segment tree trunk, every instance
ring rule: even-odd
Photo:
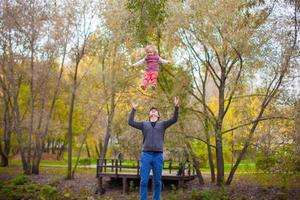
[[[49,139],[47,139],[47,143],[46,152],[49,153],[50,153],[51,140]]]
[[[99,149],[97,144],[95,144],[95,149],[97,156],[98,159],[101,155],[101,154],[100,150],[102,149],[102,142],[100,138],[99,142]]]
[[[39,173],[40,162],[41,158],[37,157],[33,160],[32,169],[32,174],[34,174],[38,175]]]
[[[7,167],[8,165],[8,157],[6,155],[2,154],[1,155],[1,162],[0,166],[3,167]]]
[[[44,145],[45,140],[42,137],[38,142],[36,146],[36,149],[37,153],[34,157],[32,168],[32,173],[37,175],[39,174],[40,162],[41,161],[44,150],[45,143]]]
[[[52,154],[56,154],[55,147],[56,143],[55,139],[52,139],[51,142],[51,152]]]
[[[111,99],[110,106],[110,110],[108,110],[108,119],[107,123],[106,132],[102,148],[101,152],[100,161],[100,165],[102,164],[102,160],[105,159],[108,146],[108,145],[112,130],[112,125],[114,116],[115,106],[115,95],[113,92]]]
[[[43,148],[44,144],[43,143],[42,138],[37,138],[36,141],[35,153],[33,157],[32,166],[32,173],[38,175],[39,173],[39,169],[40,163],[44,149]],[[37,134],[39,135],[42,133]]]
[[[57,138],[54,143],[54,148],[53,146],[54,150],[54,153],[55,155],[58,150],[58,147],[60,142]]]
[[[49,125],[52,118],[52,115],[54,111],[55,104],[57,99],[60,86],[61,82],[62,75],[64,67],[63,68],[66,52],[66,43],[64,47],[64,52],[61,64],[61,67],[56,86],[53,97],[51,103],[50,109],[47,115],[46,120],[46,124],[44,129],[42,132],[42,120],[44,119],[45,107],[45,102],[47,94],[46,92],[46,88],[42,89],[42,100],[41,104],[42,106],[39,120],[38,129],[36,137],[36,147],[35,152],[32,169],[32,173],[35,174],[39,174],[39,168],[42,155],[45,150],[45,142],[46,138],[47,138]],[[52,151],[53,155],[58,150],[58,146],[60,141],[58,140],[53,139]],[[49,72],[46,77],[47,77],[47,80],[49,76]],[[49,69],[48,73],[49,71],[50,73],[50,67]]]
[[[68,162],[67,179],[72,179],[72,145],[73,125],[73,115],[75,102],[77,86],[77,76],[80,60],[80,55],[77,55],[76,59],[75,74],[74,72],[72,91],[70,105],[70,109],[68,119]]]
[[[0,146],[1,162],[0,166],[5,167],[9,166],[8,165],[8,156],[10,152],[11,146],[11,121],[9,105],[7,97],[8,98],[9,98],[7,94],[6,96],[6,92],[4,92],[4,96],[5,108],[3,119],[4,123],[4,134],[3,138],[4,142],[4,146],[2,149],[2,143],[0,140]]]
[[[259,122],[259,120],[263,115],[265,109],[267,105],[263,104],[259,114],[258,115],[256,119],[257,119],[256,121],[252,126],[249,134],[241,152],[236,161],[233,167],[232,167],[229,175],[226,182],[226,185],[230,185],[233,179],[235,173],[240,163],[244,157],[247,151],[248,146],[249,146],[251,141],[253,137],[253,135]]]
[[[75,84],[74,86],[71,99],[69,115],[69,120],[68,125],[69,123],[68,134],[68,166],[67,175],[67,179],[71,179],[72,177],[71,172],[72,174],[72,138],[73,132],[72,128],[73,122],[73,115],[75,100],[75,86],[76,88]]]
[[[83,135],[84,135],[82,142],[81,142],[79,150],[77,154],[77,158],[71,175],[72,175],[72,179],[74,178],[75,172],[77,168],[81,154],[81,152],[85,143],[86,143],[86,147],[87,145],[87,140],[86,142],[88,134],[93,126],[93,125],[97,119],[99,115],[101,112],[102,108],[100,109],[99,110],[94,118],[90,124],[86,129]]]
[[[222,135],[222,131],[223,121],[225,114],[224,106],[225,98],[225,75],[225,71],[224,67],[220,66],[221,70],[221,75],[219,91],[219,106],[218,117],[217,121],[215,125],[216,150],[217,170],[217,185],[220,186],[224,183],[224,163],[223,152]]]
[[[221,130],[219,129],[220,130],[216,130],[216,151],[217,169],[217,185],[220,186],[223,184],[224,180],[224,165],[223,152],[222,139]],[[219,128],[221,128],[220,126]]]
[[[294,126],[295,128],[295,134],[294,138],[295,144],[295,151],[296,155],[299,155],[300,153],[300,99],[298,99],[298,100],[295,104],[295,110],[294,108],[295,116]],[[300,158],[298,157],[299,158],[298,162],[300,162]]]
[[[107,126],[106,131],[106,132],[102,148],[101,153],[100,160],[101,160],[105,159],[108,146],[109,140],[111,135],[112,129],[112,119],[111,115],[113,114],[109,114],[108,119],[109,117]]]
[[[21,79],[19,79],[19,84],[13,83],[14,90],[13,91],[13,112],[14,126],[15,132],[16,132],[19,145],[20,154],[21,156],[22,166],[24,173],[25,174],[30,175],[31,173],[31,168],[27,161],[26,157],[26,153],[29,151],[28,146],[26,147],[23,142],[21,124],[19,108],[18,100],[19,92],[20,85]]]
[[[202,101],[204,117],[204,132],[206,139],[207,148],[208,154],[208,158],[211,174],[211,182],[214,183],[215,181],[215,170],[212,153],[210,138],[210,133],[209,135],[210,130],[209,115],[207,108],[207,103],[206,98],[207,100],[207,95],[206,91],[207,87],[208,69],[206,67],[205,69],[205,73],[203,78],[201,78],[202,84]]]
[[[28,146],[27,158],[27,162],[29,166],[30,169],[31,167],[31,163],[32,155],[31,157],[32,149],[32,138],[34,126],[34,120],[35,108],[34,104],[35,100],[34,95],[34,53],[35,51],[34,46],[35,40],[33,34],[31,35],[30,44],[31,55],[30,58],[30,106],[30,116],[29,125],[28,138],[28,142],[27,146]],[[34,26],[34,15],[32,15],[31,24],[33,26]],[[33,28],[31,29],[34,30]]]
[[[209,136],[206,136],[207,147],[208,155],[208,159],[210,168],[211,176],[211,182],[214,183],[215,181],[215,172],[213,159],[211,145],[210,146],[210,141]]]
[[[88,143],[86,141],[86,145],[87,157],[90,158],[91,158],[91,154],[88,146]]]
[[[57,152],[56,160],[57,158],[57,160],[61,160],[63,157],[64,153],[66,149],[66,142],[65,140]]]
[[[189,151],[191,155],[193,163],[193,166],[196,172],[198,179],[198,181],[200,185],[204,185],[204,181],[200,168],[199,162],[196,157],[191,146],[189,142],[188,141],[186,145],[187,147],[187,148]]]
[[[209,126],[209,115],[206,106],[206,86],[207,74],[207,70],[204,79],[202,91],[203,90],[202,102],[203,100],[203,111],[205,116],[204,117],[204,132],[206,140],[208,156],[209,166],[210,166],[211,178],[211,182],[215,183],[215,170],[212,153],[210,138],[209,131],[210,131]]]

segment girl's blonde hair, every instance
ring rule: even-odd
[[[145,51],[146,53],[150,50],[151,50],[155,53],[153,54],[158,54],[157,49],[152,45],[148,45],[145,47]]]

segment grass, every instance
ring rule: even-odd
[[[236,176],[235,182],[243,181],[243,180],[247,182],[252,182],[258,184],[262,186],[271,186],[290,187],[300,187],[300,173],[296,174],[292,174],[272,173],[250,173],[246,174],[238,174],[238,176]]]
[[[247,162],[241,162],[237,170],[238,173],[253,173],[257,172],[255,163]],[[64,159],[59,161],[55,160],[42,160],[41,163],[41,167],[49,166],[66,168],[68,164],[67,160]],[[131,160],[127,160],[122,162],[122,165],[136,166],[138,162]],[[9,165],[15,165],[20,166],[22,165],[21,160],[11,160]],[[231,168],[231,163],[228,163],[224,165],[224,169],[226,173],[229,173]],[[210,169],[207,165],[206,167],[201,167],[200,170],[205,173],[210,172]],[[96,159],[90,159],[91,165],[89,166],[94,166],[98,163]],[[173,161],[172,163],[172,167],[178,167],[180,163]],[[164,166],[166,169],[169,165],[169,161],[165,161]],[[77,158],[73,157],[72,161],[73,167]],[[112,164],[109,161],[108,164]],[[79,163],[79,166],[83,165]],[[168,171],[167,169],[163,171]]]
[[[40,172],[44,172],[48,174],[52,174],[65,176],[67,171],[67,168],[65,167],[52,167],[46,166],[40,168]],[[5,174],[12,175],[23,174],[22,167],[18,165],[12,165],[8,167],[0,167],[0,174]],[[78,175],[84,175],[88,174],[94,176],[96,176],[96,170],[91,168],[77,168],[76,173]]]
[[[260,184],[260,185],[264,185],[271,186],[269,185],[290,186],[300,186],[300,174],[291,174],[267,173],[255,172],[251,172],[249,173],[236,173],[239,174],[235,176],[234,180],[239,181],[239,180],[243,180],[251,182],[256,182]],[[0,167],[0,174],[8,174],[12,175],[21,174],[22,172],[22,167],[18,165],[12,165],[8,167]],[[46,172],[48,174],[52,174],[65,175],[66,173],[66,168],[64,167],[59,167],[43,166],[45,167],[41,167],[40,171],[42,172]],[[76,172],[76,174],[80,175],[89,174],[94,176],[96,174],[96,170],[92,168],[78,168]],[[110,170],[108,167],[108,171]]]
[[[40,166],[45,165],[55,165],[55,166],[57,165],[62,166],[67,165],[67,161],[63,160],[64,161],[60,161],[46,160],[42,160],[40,164],[42,165]],[[9,164],[12,165],[20,165],[22,164],[21,161],[22,160],[11,160]]]

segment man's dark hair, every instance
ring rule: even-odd
[[[155,107],[151,107],[149,110],[149,114],[151,110],[156,110],[157,111],[159,116],[158,119],[160,119],[160,114],[159,110]]]
[[[159,111],[156,107],[152,107],[149,109],[149,113],[151,110],[157,110],[159,113]]]
[[[152,110],[156,110],[159,114],[160,116],[160,114],[159,110],[155,107],[151,107],[149,111],[150,112]]]

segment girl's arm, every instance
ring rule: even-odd
[[[145,60],[145,58],[142,59],[135,63],[130,66],[136,67],[141,65],[144,64]]]
[[[160,57],[159,58],[159,63],[165,64],[169,64],[170,62],[170,61],[163,59]]]

